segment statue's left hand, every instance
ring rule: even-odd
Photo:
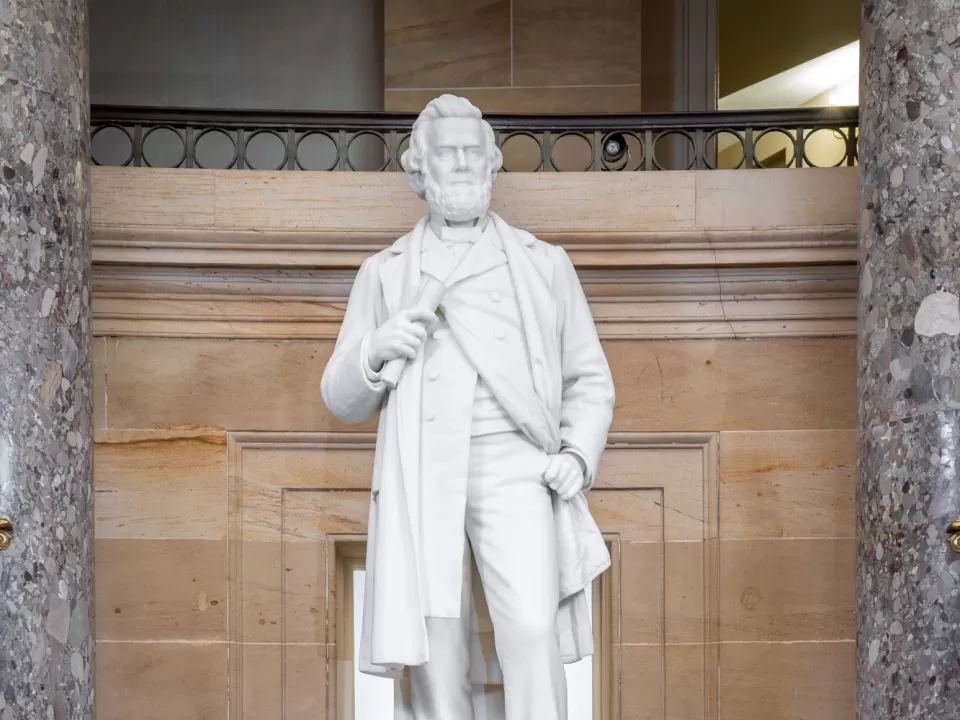
[[[551,456],[548,466],[543,476],[546,484],[564,500],[570,500],[582,490],[585,480],[583,471],[579,460],[573,454],[562,452]]]

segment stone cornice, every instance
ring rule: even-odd
[[[567,249],[580,273],[602,337],[612,339],[787,337],[853,335],[856,329],[857,169],[823,170],[504,174],[498,182],[493,207],[512,223]],[[361,261],[409,230],[424,210],[399,173],[294,173],[96,168],[93,177],[94,331],[99,335],[288,339],[332,339],[336,336],[352,278]]]
[[[564,246],[578,268],[648,267],[721,267],[763,265],[849,264],[856,262],[857,229],[854,225],[818,227],[627,232],[623,231],[538,232],[538,238]],[[380,250],[409,230],[365,231],[264,231],[218,230],[166,227],[123,227],[95,226],[93,235],[94,263],[98,265],[181,266],[185,267],[358,268],[364,258]]]
[[[606,339],[662,339],[828,336],[853,335],[856,331],[856,274],[854,266],[797,266],[770,268],[740,268],[580,269],[580,275],[601,336]],[[258,268],[215,269],[198,267],[96,266],[94,274],[94,333],[100,335],[282,339],[335,339],[344,311],[354,273],[352,269],[335,270]]]

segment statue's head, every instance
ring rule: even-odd
[[[420,114],[414,124],[408,148],[400,159],[411,186],[418,196],[427,200],[429,211],[451,221],[464,221],[483,216],[489,207],[493,183],[502,165],[502,154],[496,143],[493,131],[489,123],[483,119],[480,110],[464,98],[446,94],[431,101]]]

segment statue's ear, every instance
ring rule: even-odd
[[[492,160],[492,172],[496,173],[502,170],[503,164],[503,154],[500,148],[495,144],[493,145]]]
[[[424,180],[422,171],[407,171],[406,174],[410,187],[419,198],[424,199],[426,194]]]
[[[410,148],[407,148],[401,155],[399,160],[401,168],[407,173],[414,172],[413,163],[414,165],[413,158]]]

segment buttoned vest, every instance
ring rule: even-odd
[[[512,367],[525,368],[528,363],[522,324],[509,269],[491,223],[486,227],[484,241],[491,244],[486,250],[481,272],[469,275],[449,288],[437,312],[439,322],[424,344],[424,374],[421,414],[421,476],[423,484],[423,547],[430,560],[424,563],[428,583],[458,583],[462,569],[464,523],[471,437],[518,429],[465,355],[446,317],[455,314],[459,333],[470,332]],[[425,252],[449,252],[434,235],[426,244]],[[449,608],[434,608],[434,616],[455,617],[460,608],[458,604]]]

